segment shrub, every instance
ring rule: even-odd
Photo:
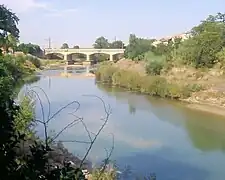
[[[145,60],[147,63],[146,68],[145,66],[146,72],[147,74],[154,75],[160,75],[161,70],[162,70],[165,65],[166,60],[165,56],[159,55],[155,55],[155,54],[151,52],[147,52],[145,55]]]
[[[136,72],[132,71],[124,70],[111,66],[104,65],[99,68],[96,73],[96,78],[97,80],[102,82],[106,82],[111,85],[120,86],[118,87],[126,88],[133,91],[141,92],[145,94],[148,94],[153,96],[166,97],[174,99],[183,98],[189,97],[192,94],[190,93],[196,91],[200,88],[196,85],[190,86],[181,86],[177,84],[168,83],[166,79],[162,77],[158,76],[154,76],[146,75],[148,76],[143,76]]]
[[[162,68],[163,70],[163,65],[164,65],[163,63],[155,60],[153,60],[149,62],[148,63],[145,68],[146,69],[146,73],[152,75],[160,75]]]
[[[185,87],[191,92],[197,92],[204,89],[204,87],[202,85],[198,84],[189,84]]]
[[[116,72],[116,68],[112,66],[102,65],[104,66],[100,66],[98,70],[96,72],[96,78],[97,80],[101,80],[102,82],[111,83],[112,83],[112,77],[115,72]]]
[[[41,62],[39,58],[32,56],[27,56],[28,61],[29,61],[33,64],[35,64],[33,65],[37,68],[40,68],[41,66]]]
[[[221,51],[216,54],[216,59],[217,57],[218,62],[220,62],[222,67],[224,67],[225,65],[225,49],[224,47]]]

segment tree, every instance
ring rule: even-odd
[[[0,5],[0,31],[1,29],[0,34],[0,38],[2,38],[6,37],[9,32],[12,36],[13,36],[17,38],[19,37],[19,28],[18,30],[17,26],[19,19],[11,10],[7,9],[4,5]]]
[[[0,38],[0,47],[3,47],[4,51],[7,52],[8,52],[9,48],[13,48],[12,49],[16,48],[16,46],[18,41],[19,40],[10,34],[9,34],[4,37]]]
[[[183,62],[194,65],[196,68],[199,67],[204,66],[211,67],[217,62],[217,58],[216,56],[218,52],[220,52],[225,45],[225,24],[224,19],[225,15],[219,13],[215,16],[210,15],[206,20],[202,21],[199,25],[192,28],[191,35],[192,33],[192,38],[188,39],[181,47],[182,48],[178,48],[178,52]]]
[[[110,48],[115,49],[120,49],[124,48],[124,43],[120,40],[116,40],[118,41],[115,41],[110,44]]]
[[[94,44],[93,45],[94,48],[97,49],[106,49],[110,47],[110,45],[108,41],[105,37],[101,36],[102,37],[97,38]]]
[[[63,43],[61,47],[61,49],[68,49],[69,47],[70,46],[66,43]]]
[[[138,60],[140,60],[144,57],[144,53],[145,53],[151,49],[151,45],[152,41],[147,39],[139,38],[135,37],[137,36],[133,34],[131,34],[129,38],[129,45],[126,47],[125,52],[125,57],[130,58],[128,59],[133,59],[138,58]]]
[[[19,41],[18,38],[17,38],[11,34],[8,34],[6,38],[8,46],[12,48],[13,49],[15,49]]]
[[[16,45],[14,40],[18,39],[19,35],[19,30],[17,27],[17,26],[19,19],[11,10],[7,9],[4,5],[0,5],[0,46],[3,47],[4,51],[8,52],[8,47]]]
[[[21,44],[20,43],[16,49],[18,51],[20,51],[24,53],[25,54],[30,54],[36,56],[37,56],[41,55],[42,51],[39,45],[28,43],[29,44],[22,43]]]
[[[81,48],[77,45],[76,45],[72,48],[77,49]]]

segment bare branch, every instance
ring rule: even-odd
[[[42,119],[42,120],[38,119],[34,120],[44,126],[45,139],[45,143],[46,147],[49,147],[49,143],[55,142],[56,139],[66,130],[81,122],[84,128],[87,133],[89,140],[90,141],[74,140],[59,140],[62,142],[74,142],[78,143],[89,144],[89,145],[86,152],[83,157],[80,163],[80,168],[83,166],[84,162],[89,154],[96,140],[103,129],[106,125],[108,121],[110,115],[112,111],[110,105],[106,106],[106,105],[102,98],[99,97],[94,95],[85,95],[83,96],[90,97],[94,97],[101,101],[102,104],[104,109],[105,115],[105,117],[99,119],[104,122],[102,124],[96,133],[90,131],[85,123],[83,118],[76,115],[73,113],[76,113],[80,107],[80,103],[77,101],[73,101],[64,106],[58,110],[52,115],[51,114],[50,101],[47,95],[43,89],[39,87],[35,86],[26,93],[32,97],[31,94],[32,93],[35,95],[39,102],[41,107]],[[77,104],[77,106],[73,112],[69,114],[76,118],[73,120],[64,127],[58,132],[57,132],[55,136],[50,139],[50,141],[47,139],[49,139],[47,129],[48,131],[48,124],[54,117],[73,104]],[[46,120],[45,118],[45,114],[43,105],[40,97],[38,93],[32,89],[37,88],[41,90],[47,100],[48,106],[48,115]],[[114,149],[114,137],[112,133],[113,139],[113,144],[111,149],[109,153],[107,149],[105,149],[107,155],[105,161],[104,165],[100,172],[99,177],[100,177],[105,170]]]
[[[50,101],[47,94],[46,93],[43,88],[42,88],[38,86],[34,86],[30,88],[37,88],[41,90],[47,100],[48,106],[48,115],[47,119],[49,119],[51,111],[50,106]]]
[[[92,142],[86,141],[72,140],[59,140],[59,141],[68,143],[68,142],[72,143],[70,142],[75,143],[73,142],[77,143],[86,144],[90,144]]]
[[[49,142],[51,143],[52,142],[58,137],[67,129],[78,123],[79,123],[79,122],[82,118],[78,119],[76,119],[72,121],[72,122],[67,125],[61,130],[52,138],[51,139]]]
[[[110,151],[109,153],[107,149],[105,149],[106,153],[106,157],[108,157],[104,160],[104,164],[101,170],[97,179],[99,179],[104,172],[106,168],[109,163],[109,160],[111,156],[114,149],[114,136],[111,132],[112,138],[112,146],[110,150]]]
[[[88,147],[87,151],[84,156],[82,160],[81,159],[80,168],[81,168],[84,162],[93,146],[97,138],[105,126],[108,121],[110,114],[110,113],[111,112],[107,111],[105,103],[102,98],[99,97],[94,95],[83,95],[85,96],[94,97],[98,99],[102,102],[104,108],[105,114],[106,112],[106,117],[104,122],[101,127],[100,127],[98,131],[91,142],[89,147]]]
[[[69,103],[61,108],[55,113],[50,117],[49,118],[47,121],[47,123],[51,120],[57,115],[61,112],[63,112],[61,111],[67,108],[67,107],[73,104],[77,104],[79,106],[75,109],[74,113],[75,112],[80,108],[80,103],[77,101],[73,101]]]
[[[29,89],[28,94],[31,92],[35,94],[38,99],[39,102],[41,107],[42,117],[42,123],[44,127],[45,142],[46,148],[48,147],[48,138],[47,125],[45,119],[44,111],[44,107],[42,103],[41,99],[39,95],[36,91],[32,90],[30,90]]]

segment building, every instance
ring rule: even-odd
[[[191,37],[189,36],[191,36],[189,32],[185,32],[187,33],[183,33],[172,36],[168,36],[160,39],[153,42],[152,45],[156,46],[161,43],[168,44],[168,42],[172,40],[174,43],[174,41],[176,38],[180,38],[182,42],[183,41],[187,39]]]

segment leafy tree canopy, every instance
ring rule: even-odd
[[[6,37],[9,32],[12,36],[13,36],[17,38],[19,37],[19,28],[18,30],[17,26],[19,19],[12,11],[5,6],[4,5],[0,5],[0,37]]]
[[[61,49],[68,49],[69,47],[70,46],[66,43],[63,43],[61,47]]]

